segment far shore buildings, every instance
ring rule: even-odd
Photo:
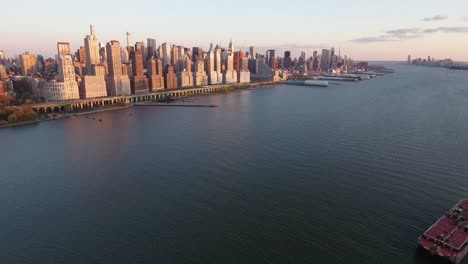
[[[247,83],[251,82],[251,75],[253,80],[262,80],[263,76],[271,77],[272,70],[259,70],[259,58],[264,56],[255,53],[255,47],[250,47],[247,52],[234,50],[232,39],[227,47],[211,44],[208,52],[201,47],[190,48],[165,42],[157,46],[155,39],[147,38],[147,48],[144,42],[136,42],[134,46],[130,44],[130,34],[127,32],[127,46],[123,47],[118,41],[114,40],[105,43],[99,43],[94,25],[90,25],[89,34],[85,37],[82,45],[71,54],[69,42],[57,42],[57,55],[47,59],[26,52],[13,60],[19,70],[12,66],[12,75],[23,74],[17,78],[26,79],[31,83],[34,96],[42,97],[46,100],[54,101],[96,98],[111,96],[125,96],[133,94],[142,94],[164,90],[198,87],[209,85]],[[13,86],[0,81],[0,93],[10,91],[14,92]],[[265,71],[269,74],[259,76]],[[1,65],[6,59],[2,58]],[[4,79],[13,78],[8,76]]]

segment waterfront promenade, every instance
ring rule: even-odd
[[[261,83],[237,84],[217,85],[169,90],[162,90],[150,93],[138,94],[123,96],[103,97],[77,100],[61,101],[48,102],[31,105],[24,105],[18,107],[30,108],[40,114],[80,111],[84,109],[91,109],[97,107],[110,107],[116,104],[131,104],[141,102],[164,100],[170,98],[176,98],[206,94],[225,92],[269,85],[276,84],[273,82],[263,82]]]

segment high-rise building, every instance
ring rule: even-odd
[[[175,73],[174,66],[169,64],[165,66],[164,77],[165,88],[169,90],[174,89],[176,89],[178,85],[178,81]]]
[[[121,56],[121,52],[120,43],[114,40],[106,44],[107,62],[108,66],[107,87],[107,92],[108,96],[125,95],[131,94],[130,80],[129,80],[127,71],[126,67],[122,67]]]
[[[205,71],[204,65],[205,63],[203,59],[201,58],[197,58],[194,63],[194,67],[193,80],[195,86],[204,86],[208,84],[208,77]]]
[[[237,73],[234,69],[234,47],[231,39],[228,49],[223,52],[221,57],[222,59],[222,63],[224,67],[223,76],[223,82],[224,84],[237,83],[238,79],[237,77]]]
[[[86,65],[86,51],[85,46],[80,46],[80,47],[77,51],[77,56],[76,56],[78,60],[81,64]]]
[[[167,67],[165,66],[171,64],[171,47],[170,43],[163,43],[162,46],[162,56],[161,54],[158,56],[162,57],[163,63],[164,65],[162,66]]]
[[[129,54],[127,49],[122,47],[121,50],[121,62],[124,63],[129,63]]]
[[[257,58],[256,57],[256,54],[255,47],[251,46],[249,49],[250,58],[253,59]]]
[[[245,57],[244,52],[240,51],[237,51],[233,53],[233,69],[236,71],[240,71],[242,61],[244,58]]]
[[[147,39],[147,58],[156,57],[157,47],[156,39],[148,38]]]
[[[148,61],[148,81],[149,89],[152,93],[165,87],[163,74],[162,61],[160,58],[156,59],[152,57]]]
[[[0,60],[5,60],[6,59],[5,56],[5,52],[2,50],[0,50]]]
[[[213,47],[213,44],[210,44],[210,48],[207,54],[207,65],[206,70],[208,77],[208,82],[210,85],[222,83],[222,74],[220,69],[221,63],[221,51],[219,47],[220,46]]]
[[[192,61],[196,61],[198,59],[203,59],[203,52],[202,48],[198,47],[193,47],[192,52]]]
[[[178,50],[178,60],[182,60],[185,57],[186,53],[186,49],[182,46],[177,46]]]
[[[49,81],[44,84],[45,96],[47,100],[54,101],[70,100],[79,99],[79,91],[78,84],[76,80],[75,70],[72,57],[70,51],[70,44],[67,42],[58,42],[57,44],[58,58],[59,62],[58,71],[58,79],[56,80]]]
[[[259,63],[258,59],[249,59],[248,64],[248,68],[250,73],[254,74],[258,74],[259,70]]]
[[[299,58],[299,65],[301,65],[301,66],[305,64],[306,58],[306,54],[303,50],[301,53],[301,56]]]
[[[143,57],[142,50],[137,47],[136,46],[136,50],[134,53],[132,61],[132,67],[133,75],[131,79],[131,90],[132,94],[136,94],[147,93],[149,92],[148,84],[148,80],[144,74]]]
[[[412,59],[411,61],[411,55],[408,55],[407,62],[408,64],[411,63]]]
[[[320,71],[320,61],[318,57],[318,53],[319,52],[315,51],[313,53],[312,61],[312,65],[311,69],[314,71]]]
[[[131,46],[131,42],[130,37],[131,37],[131,33],[127,32],[126,33],[126,46],[129,47]]]
[[[58,58],[62,57],[60,56],[71,55],[70,46],[69,42],[58,42],[57,44],[58,54]]]
[[[106,77],[106,66],[101,58],[106,56],[104,48],[100,48],[95,29],[94,25],[90,25],[90,35],[87,35],[84,39],[84,46],[86,57],[86,67],[85,76],[82,77],[79,84],[79,88],[80,98],[84,99],[88,98],[92,98],[101,97],[107,96]]]
[[[190,87],[194,85],[193,80],[192,66],[192,62],[189,56],[187,55],[186,54],[183,60],[179,60],[177,64],[177,74],[178,88]]]
[[[30,52],[24,52],[26,53],[20,55],[21,69],[21,74],[25,76],[34,74],[37,70],[37,58],[35,55],[28,53]]]
[[[174,44],[171,48],[171,64],[176,65],[179,60],[179,48],[175,45]]]
[[[250,78],[249,63],[249,59],[247,58],[241,58],[239,63],[238,68],[239,68],[237,73],[238,77],[238,83],[250,83]]]
[[[321,70],[327,72],[328,72],[331,66],[331,55],[330,50],[326,49],[322,49],[321,66]]]
[[[268,50],[267,53],[267,62],[269,67],[275,70],[277,69],[277,65],[276,60],[275,50]]]
[[[218,45],[217,45],[214,52],[214,71],[220,74],[224,71],[223,66],[221,55],[222,54],[222,50],[220,46]]]
[[[101,63],[99,49],[99,45],[98,40],[94,34],[95,34],[95,29],[94,25],[90,25],[90,34],[89,36],[88,34],[84,40],[86,56],[86,73],[87,75],[91,75],[92,71],[92,65],[97,65]]]
[[[91,75],[87,75],[82,77],[79,86],[80,99],[92,98],[103,97],[107,96],[107,88],[105,78],[106,80],[106,70],[104,64],[93,64],[91,67]]]
[[[287,69],[291,68],[292,64],[291,52],[289,51],[285,51],[284,56],[282,63],[282,68]]]

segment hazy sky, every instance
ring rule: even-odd
[[[5,51],[8,57],[26,51],[47,56],[56,54],[56,41],[69,41],[74,51],[83,44],[83,39],[89,32],[89,24],[95,24],[99,42],[105,42],[115,39],[125,44],[125,32],[132,32],[132,42],[144,40],[148,37],[156,38],[159,44],[166,42],[183,45],[188,47],[197,46],[208,48],[210,42],[227,45],[231,36],[236,49],[244,49],[253,44],[260,52],[270,47],[282,52],[287,46],[295,57],[303,49],[309,57],[314,49],[328,48],[332,46],[353,58],[367,60],[404,60],[408,54],[418,57],[432,56],[438,58],[450,57],[456,60],[468,61],[468,0],[378,0],[355,0],[351,1],[333,0],[316,1],[308,0],[267,1],[259,0],[173,0],[112,1],[88,0],[73,1],[55,0],[40,1],[14,0],[2,5],[0,49]]]

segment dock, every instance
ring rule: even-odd
[[[316,76],[317,80],[330,81],[350,81],[355,82],[359,81],[359,78],[357,77],[347,77],[329,76]]]

